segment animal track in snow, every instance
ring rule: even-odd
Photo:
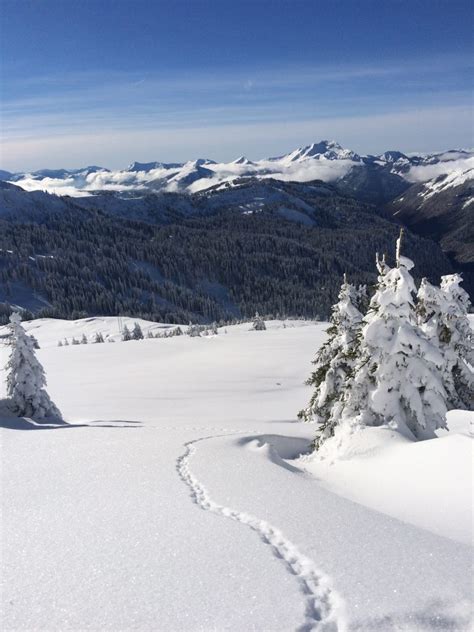
[[[219,504],[212,499],[206,489],[192,473],[189,466],[189,461],[196,450],[195,443],[220,436],[230,436],[226,434],[199,438],[185,443],[185,452],[177,460],[177,470],[180,477],[190,490],[193,501],[203,509],[241,523],[247,526],[258,534],[263,542],[269,546],[277,558],[281,559],[288,571],[295,576],[299,583],[301,591],[305,598],[305,621],[295,629],[299,632],[315,631],[320,632],[345,632],[347,628],[343,602],[340,596],[332,588],[330,579],[316,567],[312,560],[300,552],[296,546],[277,528],[265,521],[245,512],[241,512]]]

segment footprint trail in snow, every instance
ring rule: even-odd
[[[282,561],[286,568],[298,580],[305,603],[305,619],[303,623],[295,627],[298,632],[346,632],[347,628],[343,601],[331,586],[331,580],[316,567],[312,560],[300,552],[296,546],[277,528],[265,521],[245,512],[241,512],[219,504],[213,501],[206,489],[192,473],[189,466],[189,462],[192,456],[196,451],[195,443],[223,436],[230,435],[230,434],[204,437],[184,443],[185,451],[177,460],[177,470],[180,477],[190,490],[193,501],[203,509],[241,523],[245,525],[257,533],[263,542],[270,547],[274,555]]]

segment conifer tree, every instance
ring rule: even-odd
[[[418,292],[418,304],[417,311],[420,324],[427,337],[440,348],[444,361],[442,369],[443,381],[448,394],[448,409],[458,408],[471,410],[474,406],[474,336],[467,315],[470,305],[468,294],[459,286],[463,278],[458,274],[442,276],[440,288],[431,285],[427,280],[423,279]]]
[[[266,325],[264,319],[260,316],[258,312],[256,312],[255,315],[252,326],[252,330],[259,331],[261,331],[266,330]]]
[[[339,293],[338,302],[333,306],[330,321],[330,326],[327,330],[328,338],[319,350],[313,363],[315,367],[307,383],[315,388],[308,406],[297,415],[305,421],[318,423],[319,428],[315,446],[333,434],[334,428],[338,418],[337,411],[352,375],[358,341],[358,336],[362,320],[362,315],[357,307],[359,295],[355,287],[347,282],[346,274]]]
[[[88,341],[86,336],[84,332],[81,339],[81,344],[88,344]]]
[[[135,340],[141,340],[144,338],[142,330],[138,322],[134,322],[134,327],[132,331],[132,339]]]
[[[125,325],[122,332],[122,341],[128,341],[132,339],[131,333],[127,326],[128,325]]]
[[[201,335],[201,330],[198,324],[192,324],[190,321],[186,334],[191,337],[200,337]]]
[[[402,231],[397,242],[396,267],[390,270],[384,261],[379,262],[379,281],[368,312],[363,321],[354,378],[344,398],[341,419],[351,420],[355,424],[372,426],[387,425],[415,438],[424,439],[434,437],[436,429],[445,427],[446,404],[447,396],[440,373],[443,362],[442,354],[429,340],[418,325],[415,311],[414,298],[416,290],[410,271],[414,263],[400,254]]]
[[[94,343],[104,343],[104,339],[102,334],[101,332],[97,332],[95,335]]]
[[[6,366],[7,374],[7,394],[10,400],[13,411],[19,416],[26,416],[40,420],[47,418],[61,419],[61,414],[45,390],[46,382],[44,370],[36,356],[33,340],[26,333],[21,324],[21,319],[18,313],[14,312],[10,317],[11,344],[12,348],[10,357]]]
[[[457,356],[456,363],[453,370],[455,388],[462,404],[469,410],[474,409],[474,333],[470,325],[467,315],[471,306],[468,294],[460,285],[462,278],[461,274],[445,275],[441,279],[441,289],[446,295],[449,307],[448,311],[449,317],[447,322],[451,335],[451,344]]]

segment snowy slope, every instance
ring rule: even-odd
[[[313,429],[294,420],[310,394],[304,384],[314,352],[324,338],[325,324],[273,321],[266,332],[250,332],[248,324],[230,327],[211,338],[184,337],[56,348],[57,338],[101,333],[117,336],[117,319],[87,319],[75,322],[44,320],[27,324],[43,346],[37,353],[47,372],[50,393],[73,427],[33,431],[5,428],[1,431],[2,451],[3,629],[8,630],[144,630],[375,630],[380,631],[469,630],[470,564],[472,549],[466,542],[469,529],[468,511],[472,488],[466,454],[471,445],[464,412],[454,414],[452,435],[430,442],[404,445],[382,440],[372,454],[359,455],[349,472],[348,463],[308,470],[307,460],[297,457],[307,449]],[[430,512],[423,517],[418,502],[430,489]],[[3,416],[3,426],[32,427],[28,422]],[[404,500],[384,503],[384,491]],[[1,366],[8,350],[0,345]]]

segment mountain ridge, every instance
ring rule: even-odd
[[[430,180],[435,175],[441,175],[458,169],[461,162],[465,162],[466,166],[474,166],[474,152],[463,149],[454,149],[440,152],[409,154],[396,150],[389,150],[377,155],[363,155],[343,147],[334,140],[323,140],[296,149],[277,157],[250,160],[243,155],[231,162],[217,162],[208,158],[200,158],[183,162],[133,162],[124,169],[112,170],[103,167],[91,166],[73,169],[42,169],[30,172],[0,172],[1,178],[18,184],[27,190],[42,189],[57,193],[61,187],[68,187],[68,194],[80,196],[102,190],[114,190],[118,194],[133,190],[178,190],[184,193],[191,193],[208,188],[219,182],[231,182],[236,178],[248,176],[265,178],[266,177],[303,182],[319,179],[329,182],[344,181],[345,176],[353,178],[353,170],[361,170],[370,173],[371,178],[383,177],[385,181],[400,178],[410,184]],[[192,178],[185,178],[193,164],[195,172]]]

